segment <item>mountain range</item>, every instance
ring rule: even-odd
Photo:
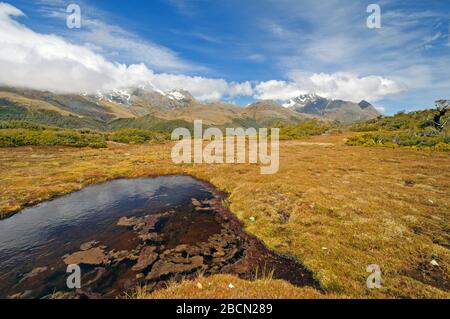
[[[364,100],[358,103],[341,100],[328,99],[314,94],[305,94],[285,102],[283,106],[294,111],[318,116],[319,117],[336,121],[343,123],[348,123],[369,120],[377,117],[381,115],[372,104]]]
[[[373,105],[366,101],[362,101],[358,104],[348,101],[327,99],[314,94],[303,95],[286,101],[282,104],[272,100],[264,100],[255,102],[245,107],[219,101],[213,102],[199,102],[188,91],[180,90],[162,91],[150,85],[93,94],[59,94],[50,92],[19,88],[5,87],[0,87],[0,119],[25,119],[42,124],[62,126],[61,127],[106,129],[128,127],[170,130],[176,127],[192,125],[194,120],[202,119],[205,126],[232,127],[264,127],[273,125],[277,123],[296,123],[310,119],[315,119],[348,123],[372,119],[380,115]]]

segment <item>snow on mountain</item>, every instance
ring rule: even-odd
[[[304,94],[292,99],[287,100],[283,105],[285,107],[296,112],[314,115],[324,118],[335,120],[345,123],[355,121],[371,119],[379,116],[379,112],[367,101],[362,101],[358,104],[350,101],[337,100],[325,98],[315,94]]]
[[[295,98],[287,100],[284,104],[282,104],[284,107],[289,108],[293,108],[294,106],[297,108],[301,108],[310,103],[315,101],[321,97],[315,94],[304,94]]]
[[[186,99],[186,96],[181,93],[181,92],[177,90],[173,90],[168,93],[168,97],[173,100],[174,99],[180,101],[182,101]]]

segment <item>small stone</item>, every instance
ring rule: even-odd
[[[235,287],[231,282],[228,286],[229,290],[230,289],[236,288]]]
[[[140,279],[144,278],[144,274],[140,273],[136,274],[135,278],[139,280]]]
[[[204,288],[203,287],[203,286],[199,281],[197,284],[197,288],[200,289]]]
[[[322,247],[322,250],[328,250],[328,248],[326,247]]]
[[[251,222],[255,222],[256,220],[257,219],[253,216],[252,216],[249,218]]]
[[[439,266],[438,262],[434,259],[429,263],[433,266],[438,267]]]

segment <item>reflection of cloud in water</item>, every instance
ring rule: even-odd
[[[22,212],[0,222],[0,269],[4,262],[19,258],[43,249],[52,243],[54,245],[62,245],[91,233],[98,233],[115,223],[117,218],[122,216],[143,213],[178,205],[189,200],[197,194],[203,193],[200,182],[188,176],[163,176],[152,178],[121,179],[87,187],[81,190],[34,207],[24,209]]]

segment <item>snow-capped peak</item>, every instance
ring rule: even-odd
[[[321,97],[315,94],[316,93],[312,93],[310,94],[303,94],[297,97],[287,100],[283,105],[284,107],[289,108],[295,107],[300,108],[304,107],[307,104],[321,98]]]
[[[151,90],[160,94],[163,96],[167,96],[166,92],[165,92],[162,90],[154,86],[153,83],[150,82],[149,84],[151,88]],[[145,86],[144,85],[142,89],[145,90]]]
[[[181,91],[177,90],[173,90],[168,93],[168,97],[173,100],[182,101],[187,99],[187,98]]]
[[[195,100],[193,96],[188,92],[181,89],[165,91],[155,87],[152,83],[148,82],[148,83],[133,87],[116,89],[105,91],[98,91],[95,95],[96,101],[109,101],[109,102],[126,106],[131,106],[136,98],[140,98],[150,103],[165,105],[171,108],[184,106]]]

